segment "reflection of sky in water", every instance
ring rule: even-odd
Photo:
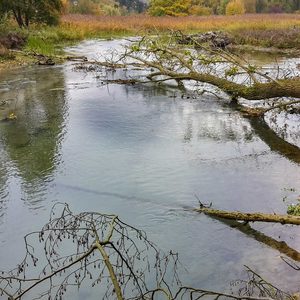
[[[35,69],[19,75],[12,73],[11,77],[25,77],[36,82],[23,91],[24,102],[18,105],[18,123],[1,123],[0,128],[1,141],[0,196],[1,201],[0,220],[1,265],[13,265],[21,255],[22,235],[44,224],[51,206],[55,201],[68,202],[75,211],[92,210],[119,214],[122,219],[147,231],[150,237],[165,250],[173,249],[178,251],[189,272],[183,275],[183,281],[189,285],[217,288],[228,286],[229,281],[238,278],[245,263],[271,280],[278,283],[284,275],[291,288],[296,288],[294,275],[280,259],[278,252],[221,223],[183,209],[196,206],[198,201],[194,195],[204,202],[213,202],[217,208],[251,211],[284,212],[287,205],[281,200],[285,195],[294,200],[300,188],[299,165],[281,155],[279,150],[271,151],[266,138],[262,139],[250,123],[228,107],[222,105],[212,97],[199,97],[195,99],[181,99],[179,90],[177,98],[173,98],[174,90],[142,86],[100,85],[93,75],[73,71],[72,66],[67,65],[63,68]],[[278,239],[285,239],[289,245],[298,248],[300,236],[296,229],[263,224],[254,226]],[[99,46],[93,42],[88,42],[88,48],[83,44],[80,54],[89,49],[91,55]],[[81,295],[95,296],[92,291],[83,290]],[[289,192],[283,188],[296,188],[296,193]],[[10,252],[11,245],[17,245]]]

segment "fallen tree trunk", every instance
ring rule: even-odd
[[[254,222],[271,222],[285,224],[300,225],[300,216],[282,215],[273,214],[255,213],[245,213],[237,211],[230,211],[218,210],[206,207],[199,207],[201,208],[196,208],[195,211],[205,213],[205,214],[219,218],[228,219],[239,221]]]
[[[278,98],[283,97],[300,98],[300,80],[299,76],[286,76],[284,72],[279,73],[278,67],[275,65],[266,71],[248,62],[243,58],[233,53],[213,47],[208,47],[197,39],[191,38],[192,45],[197,46],[198,52],[186,47],[179,47],[178,42],[178,37],[168,37],[168,43],[165,36],[152,38],[145,36],[132,45],[128,46],[124,55],[125,61],[129,58],[151,70],[147,77],[149,80],[159,82],[161,78],[168,79],[174,79],[179,82],[183,80],[200,82],[209,84],[216,87],[231,96],[234,101],[240,98],[251,100],[260,100]],[[186,37],[184,36],[179,36],[179,40]]]
[[[171,79],[180,80],[192,80],[198,82],[207,83],[218,88],[229,95],[235,98],[244,98],[248,100],[260,100],[273,98],[280,97],[289,97],[300,98],[300,80],[298,77],[294,78],[282,79],[276,81],[266,82],[263,83],[259,82],[253,84],[249,86],[244,85],[246,84],[237,83],[221,77],[207,73],[194,72],[184,73],[175,72],[167,69],[163,69],[158,72],[149,75],[148,78],[154,81],[154,77],[162,76],[166,76]],[[144,63],[148,67],[152,67],[158,69],[159,65],[151,62]],[[130,56],[133,58],[138,59],[137,57]]]

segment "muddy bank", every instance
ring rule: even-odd
[[[18,33],[8,33],[8,34],[0,36],[0,47],[3,47],[10,50],[11,49],[16,49],[20,50],[26,44],[27,38],[27,37]]]

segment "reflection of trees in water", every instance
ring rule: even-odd
[[[28,75],[30,83],[19,87],[18,94],[18,105],[16,109],[17,121],[2,123],[1,131],[3,146],[7,154],[9,160],[12,162],[23,182],[23,186],[26,194],[39,193],[44,189],[47,181],[50,181],[54,171],[59,161],[59,150],[60,144],[63,134],[66,112],[66,108],[63,73],[61,69],[37,69]]]
[[[242,118],[239,113],[229,113],[225,111],[216,112],[214,108],[205,110],[205,108],[198,107],[201,111],[199,117],[194,118],[193,113],[188,112],[182,112],[184,120],[184,126],[185,126],[183,138],[183,142],[191,142],[193,138],[202,139],[207,139],[212,140],[216,142],[224,142],[233,141],[238,142],[242,141],[245,142],[252,141],[254,137],[253,134],[253,130],[247,121]]]
[[[141,84],[137,84],[132,86],[130,85],[124,85],[124,90],[127,97],[130,96],[132,97],[135,93],[140,93],[144,96],[142,97],[146,100],[150,100],[152,97],[156,97],[163,96],[172,97],[175,95],[180,94],[180,92],[176,86],[175,87],[171,86],[163,85],[157,85],[151,84],[145,85]]]
[[[300,149],[296,146],[286,141],[277,135],[267,124],[263,119],[259,118],[249,118],[250,123],[255,132],[260,138],[262,140],[269,146],[271,150],[280,154],[284,156],[290,160],[297,163],[300,163]]]
[[[292,161],[300,164],[300,148],[294,145],[285,140],[287,137],[295,137],[288,133],[289,126],[284,127],[275,122],[274,124],[281,129],[279,134],[274,131],[274,127],[270,128],[264,120],[260,118],[249,118],[249,122],[241,118],[240,114],[226,114],[210,113],[202,120],[198,130],[197,135],[200,138],[207,138],[222,142],[233,141],[241,141],[245,142],[252,141],[256,135],[269,147],[271,151],[277,152]],[[192,127],[191,122],[187,122],[186,132],[184,138],[185,142],[187,136],[191,136]],[[294,131],[297,138],[297,131]]]
[[[251,141],[253,138],[253,131],[250,125],[240,117],[240,115],[235,113],[227,114],[223,112],[221,113],[214,113],[210,112],[212,113],[207,114],[205,119],[201,121],[202,124],[207,126],[201,126],[197,134],[198,138],[209,138],[218,141],[226,142],[231,141]]]
[[[260,118],[255,117],[247,119],[241,117],[240,113],[236,111],[228,109],[220,108],[219,103],[216,107],[213,103],[211,107],[204,102],[198,102],[194,101],[192,112],[187,109],[176,108],[181,110],[183,121],[184,132],[182,138],[183,142],[188,143],[196,138],[201,139],[205,138],[213,140],[217,142],[227,142],[231,141],[242,142],[252,142],[257,135],[270,149],[282,155],[292,161],[298,163],[300,162],[300,151],[299,147],[295,146],[287,141],[292,140],[296,145],[299,141],[299,122],[293,122],[294,118],[299,117],[294,114],[290,114],[287,112],[282,112],[283,115],[273,114],[276,116],[268,121],[268,124]],[[167,88],[163,85],[159,87],[136,85],[138,86],[124,86],[127,94],[131,96],[138,91],[142,93],[146,103],[153,104],[153,98],[161,96],[171,98],[166,100],[171,101],[172,96],[182,94],[179,90]],[[198,119],[194,115],[195,110],[201,111],[201,115]],[[160,102],[156,101],[155,105],[165,105],[165,101]],[[282,126],[282,122],[285,122],[286,126]],[[168,104],[171,108],[169,101]]]
[[[198,102],[201,98],[194,96],[197,98],[192,99],[193,108],[190,110],[183,108],[178,108],[181,112],[183,119],[184,132],[183,137],[183,142],[191,142],[192,138],[207,138],[218,142],[220,141],[224,142],[231,141],[250,141],[254,138],[253,134],[253,130],[247,121],[242,119],[240,114],[236,112],[230,112],[230,110],[221,108],[219,105],[215,106],[214,104],[208,104],[204,102]],[[153,97],[158,96],[167,96],[169,101],[176,96],[181,95],[181,91],[175,88],[171,89],[168,89],[163,86],[154,88],[149,86],[142,91],[145,98],[147,99],[153,104]],[[193,115],[196,109],[202,114],[196,119]],[[213,101],[211,98],[207,101]]]
[[[277,111],[272,111],[268,114],[265,117],[267,123],[270,127],[278,136],[287,141],[291,143],[300,147],[300,117],[299,112],[294,107],[289,110],[283,110],[279,112]]]
[[[236,141],[250,142],[254,139],[256,135],[273,151],[279,153],[293,162],[300,163],[300,148],[294,145],[299,145],[300,135],[299,115],[287,111],[277,112],[272,112],[272,117],[268,117],[268,124],[262,118],[254,117],[247,119],[241,118],[240,112],[221,111],[219,114],[218,109],[205,111],[205,107],[201,115],[201,119],[195,119],[187,112],[184,123],[185,128],[183,138],[183,142],[189,142],[196,137],[201,139],[206,138],[219,142]],[[201,104],[196,104],[195,108],[203,110],[203,103]]]
[[[204,102],[200,102],[201,98],[197,97],[191,99],[192,108],[178,106],[178,101],[181,101],[180,94],[183,95],[185,99],[182,101],[186,102],[186,97],[182,92],[175,87],[167,87],[163,85],[159,86],[147,85],[138,85],[132,86],[124,85],[124,90],[127,96],[128,97],[133,98],[136,93],[141,93],[143,96],[143,100],[146,104],[155,105],[156,110],[158,106],[165,106],[167,105],[170,110],[172,107],[171,100],[176,99],[176,110],[179,111],[183,121],[182,125],[184,130],[183,137],[183,142],[190,142],[194,138],[207,138],[218,142],[237,141],[251,141],[253,138],[253,130],[247,121],[242,119],[240,113],[235,112],[231,112],[227,109],[220,108],[219,104],[208,104]],[[200,112],[199,119],[195,114],[196,110]],[[163,97],[158,101],[152,101],[156,98]],[[207,101],[213,101],[212,99]]]
[[[7,206],[7,198],[8,190],[7,192],[8,179],[8,175],[5,169],[5,164],[3,164],[3,161],[7,158],[4,151],[3,150],[1,143],[0,144],[0,225],[2,225],[3,221],[3,217],[5,213]]]

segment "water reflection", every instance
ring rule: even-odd
[[[2,162],[3,160],[7,160],[7,158],[1,144],[0,145],[0,159],[1,157],[0,164],[0,226],[3,224],[4,220],[3,218],[7,207],[8,193],[7,184],[8,186],[8,180],[9,174],[8,174],[4,164]]]
[[[12,175],[12,173],[21,180],[21,198],[33,208],[37,208],[44,199],[48,182],[53,180],[54,172],[60,160],[60,147],[65,131],[65,126],[67,114],[66,92],[64,82],[64,75],[61,68],[45,69],[37,69],[26,72],[24,71],[19,74],[11,74],[10,77],[6,78],[7,90],[1,94],[2,99],[15,99],[6,109],[6,113],[12,111],[16,114],[17,119],[13,121],[2,121],[0,126],[1,146],[3,154],[1,158],[2,173]],[[1,194],[4,195],[7,193],[7,188],[3,188]]]
[[[267,124],[264,120],[256,118],[249,118],[250,123],[254,131],[260,138],[263,141],[269,146],[271,150],[276,152],[284,156],[290,160],[296,163],[300,164],[300,148],[286,141],[282,138],[277,135]]]
[[[297,163],[300,161],[300,149],[287,141],[287,133],[295,144],[299,139],[299,124],[295,120],[296,126],[288,119],[286,126],[282,126],[281,122],[275,122],[268,124],[261,119],[257,118],[241,119],[241,114],[233,109],[228,109],[228,107],[213,104],[205,105],[205,101],[212,101],[207,97],[195,97],[189,102],[193,104],[193,109],[189,109],[178,106],[182,93],[177,89],[173,87],[159,86],[140,86],[142,85],[130,86],[126,85],[122,87],[122,94],[125,93],[127,98],[137,98],[136,93],[142,93],[142,101],[148,105],[153,106],[153,100],[160,96],[167,98],[169,102],[175,103],[176,108],[181,114],[185,121],[181,124],[184,129],[182,139],[184,143],[190,143],[193,138],[202,139],[211,139],[217,142],[238,142],[245,143],[257,140],[257,136],[268,145],[271,150],[276,152]],[[166,102],[162,101],[160,102],[155,102],[156,109],[162,110]],[[192,117],[196,110],[201,111],[201,118],[195,119]],[[281,133],[276,133],[275,126],[281,126]],[[288,126],[293,127],[288,133],[286,130]],[[107,87],[112,90],[111,95],[116,87]],[[261,154],[267,153],[262,150]],[[118,74],[121,78],[123,74]],[[173,105],[169,103],[170,108]]]

